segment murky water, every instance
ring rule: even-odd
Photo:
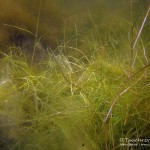
[[[17,46],[21,46],[26,47],[32,49],[34,45],[32,41],[39,42],[43,44],[41,45],[45,48],[49,47],[54,48],[64,40],[64,36],[69,35],[73,35],[77,31],[83,34],[88,34],[89,31],[97,26],[99,30],[104,30],[104,27],[109,28],[114,25],[115,26],[120,22],[115,23],[116,15],[124,19],[128,19],[125,21],[131,21],[131,16],[130,12],[131,10],[130,6],[131,6],[130,2],[123,0],[119,1],[112,0],[114,1],[106,0],[75,0],[71,1],[67,0],[55,0],[57,1],[49,0],[33,0],[29,1],[21,0],[6,0],[4,1],[0,0],[0,23],[1,21],[0,28],[0,46],[7,46],[13,44]],[[142,11],[146,6],[146,2],[140,1],[135,2],[131,5],[134,5],[133,9],[140,7]]]
[[[114,53],[125,55],[130,50],[131,38],[131,33],[136,36],[148,7],[147,1],[139,0],[132,1],[122,0],[29,0],[0,0],[0,51],[9,54],[8,56],[0,53],[0,58],[3,58],[0,64],[0,141],[0,149],[3,148],[6,150],[13,146],[13,150],[21,150],[22,148],[26,150],[42,150],[44,144],[46,150],[50,148],[53,150],[92,150],[96,148],[95,143],[87,136],[88,131],[89,133],[87,120],[90,122],[88,111],[84,109],[77,111],[74,110],[84,107],[84,100],[87,104],[86,98],[82,93],[81,87],[76,87],[76,85],[87,79],[95,80],[95,74],[92,74],[89,78],[88,73],[84,76],[83,71],[86,63],[89,62],[88,55],[98,51],[103,55],[108,48],[111,54]],[[33,68],[21,59],[24,52],[27,58],[32,60],[32,57],[36,57],[38,63],[42,60],[47,60],[47,50],[56,57],[50,57],[45,68],[40,64],[35,65]],[[74,65],[75,71],[80,68],[80,70],[77,74],[83,74],[76,83],[74,88],[70,83],[65,81],[63,77],[74,74],[70,65]],[[72,64],[66,57],[67,55],[74,56],[79,59],[86,55],[86,59],[80,67],[81,59]],[[150,40],[150,36],[146,36],[149,28],[149,17],[141,36],[146,42]],[[13,54],[20,56],[20,60],[12,55]],[[62,72],[57,68],[62,67]],[[148,43],[145,48],[147,48],[150,44]],[[36,70],[36,74],[32,73]],[[74,78],[77,80],[78,76]],[[90,70],[88,70],[90,75]]]

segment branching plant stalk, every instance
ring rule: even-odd
[[[54,51],[50,51],[52,52],[52,56],[53,56],[54,60],[58,67],[62,75],[68,84],[72,86],[77,87],[77,85],[71,82],[65,75],[62,69],[61,68],[61,67],[58,62],[54,53],[53,52]]]

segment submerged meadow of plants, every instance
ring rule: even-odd
[[[59,33],[50,31],[52,34],[48,41],[55,35],[57,39],[53,39],[57,44],[53,46],[43,47],[41,40],[44,35],[43,31],[49,31],[41,28],[51,28],[57,31],[55,24],[59,22],[55,21],[54,25],[47,21],[47,24],[40,27],[43,18],[42,13],[37,16],[37,21],[34,39],[28,42],[27,40],[21,45],[7,43],[7,46],[1,46],[0,53],[0,150],[105,150],[149,149],[150,139],[150,66],[149,62],[150,60],[150,7],[147,1],[137,0],[133,1],[119,0],[109,0],[65,1],[58,0],[60,7],[64,8],[66,19],[64,24],[58,25]],[[20,17],[16,17],[18,22],[17,26],[10,23],[4,25],[10,28],[30,33],[30,29],[18,26],[21,21]],[[53,20],[56,13],[58,21],[61,15],[52,8]],[[139,142],[129,141],[126,139],[148,139]],[[3,37],[7,35],[1,34],[1,45],[6,42]],[[23,0],[22,0],[25,7],[30,6]],[[50,13],[46,9],[44,13]],[[48,1],[50,6],[52,1]],[[5,2],[14,2],[8,0]],[[38,36],[38,27],[40,35]],[[120,144],[129,144],[124,146]],[[139,144],[137,145],[128,145],[130,144]],[[27,19],[28,15],[23,18]],[[33,43],[33,47],[29,44]],[[10,32],[3,32],[8,34]]]

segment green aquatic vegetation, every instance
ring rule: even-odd
[[[111,78],[111,74],[107,74],[108,78],[102,79],[98,80],[95,79],[95,84],[93,84],[94,81],[89,85],[93,88],[85,87],[84,89],[86,93],[87,99],[90,100],[90,104],[91,108],[90,111],[92,115],[91,118],[92,132],[92,136],[97,143],[99,149],[103,149],[105,144],[105,148],[112,149],[112,148],[119,149],[119,140],[121,137],[126,138],[124,137],[133,138],[145,138],[149,136],[149,117],[148,119],[149,113],[149,96],[148,92],[149,88],[148,86],[149,80],[142,75],[142,78],[140,75],[140,80],[136,78],[136,81],[129,82],[125,77],[120,79],[125,81],[119,85],[118,82],[112,82],[113,76]],[[109,111],[113,103],[114,104],[111,110],[110,115]],[[105,117],[109,114],[109,118]],[[120,76],[119,74],[115,77]],[[143,83],[144,81],[147,81],[143,84]],[[109,81],[110,76],[111,80]],[[101,80],[101,84],[100,81]]]
[[[43,51],[44,59],[38,60],[37,55],[25,54],[22,49],[12,47],[9,49],[10,53],[0,52],[0,118],[0,149],[17,150],[79,150],[126,149],[129,147],[122,147],[120,144],[124,142],[126,138],[131,139],[144,139],[149,138],[150,132],[149,128],[150,124],[149,112],[150,106],[149,101],[150,97],[149,90],[150,82],[149,71],[149,53],[146,48],[149,46],[145,44],[144,38],[140,37],[138,42],[136,42],[136,51],[134,51],[134,65],[131,64],[131,39],[131,35],[127,36],[128,32],[132,25],[129,19],[118,16],[116,13],[104,18],[104,21],[92,18],[89,10],[89,15],[91,23],[94,27],[90,26],[84,36],[75,25],[75,36],[71,34],[71,38],[65,33],[63,42],[55,49],[48,51]],[[134,34],[139,33],[138,27],[134,27]],[[36,53],[36,45],[34,51]],[[111,16],[114,19],[110,20]]]
[[[11,149],[46,149],[66,149],[70,150],[81,149],[113,149],[111,148],[119,149],[119,138],[145,138],[149,136],[149,102],[149,74],[145,74],[145,69],[149,70],[149,66],[146,66],[140,69],[133,68],[130,72],[130,63],[126,63],[122,60],[114,60],[108,57],[97,55],[92,59],[86,58],[82,60],[88,59],[88,63],[71,56],[68,57],[62,54],[56,56],[53,54],[49,54],[49,59],[37,64],[30,64],[25,60],[28,60],[16,55],[6,55],[1,60],[1,65],[3,69],[1,73],[0,96],[0,112],[1,118],[1,130],[6,129],[8,130],[3,133],[4,141],[1,145],[5,147],[5,143]]]
[[[5,126],[5,124],[16,127],[12,133],[16,135],[11,139],[15,141],[14,142],[12,149],[50,149],[60,149],[60,145],[62,149],[77,149],[85,145],[84,148],[91,145],[86,135],[82,129],[85,127],[84,120],[89,117],[87,113],[86,106],[82,98],[77,90],[76,83],[79,77],[74,77],[77,71],[77,68],[81,69],[78,63],[70,62],[63,56],[54,59],[52,56],[45,62],[34,65],[28,64],[25,59],[17,56],[10,55],[6,55],[2,60],[3,64],[8,65],[9,69],[2,75],[5,76],[8,72],[8,77],[9,81],[6,82],[2,81],[0,90],[1,109],[1,113],[9,117],[12,123],[12,125],[6,120],[2,121],[2,126]],[[11,136],[11,134],[8,130],[8,140]],[[75,146],[70,148],[73,144]],[[12,146],[10,143],[10,147]]]

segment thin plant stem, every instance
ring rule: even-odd
[[[38,14],[37,22],[36,27],[35,40],[33,51],[32,56],[32,63],[34,58],[34,57],[37,44],[38,33],[39,29],[39,23],[40,19],[41,7],[41,0],[40,0],[40,4]]]
[[[137,36],[133,45],[132,51],[133,50],[134,52],[135,47],[142,32],[144,26],[148,17],[150,10],[150,4],[149,7],[143,21]],[[132,68],[133,68],[136,60],[136,56],[135,56],[133,61]]]

